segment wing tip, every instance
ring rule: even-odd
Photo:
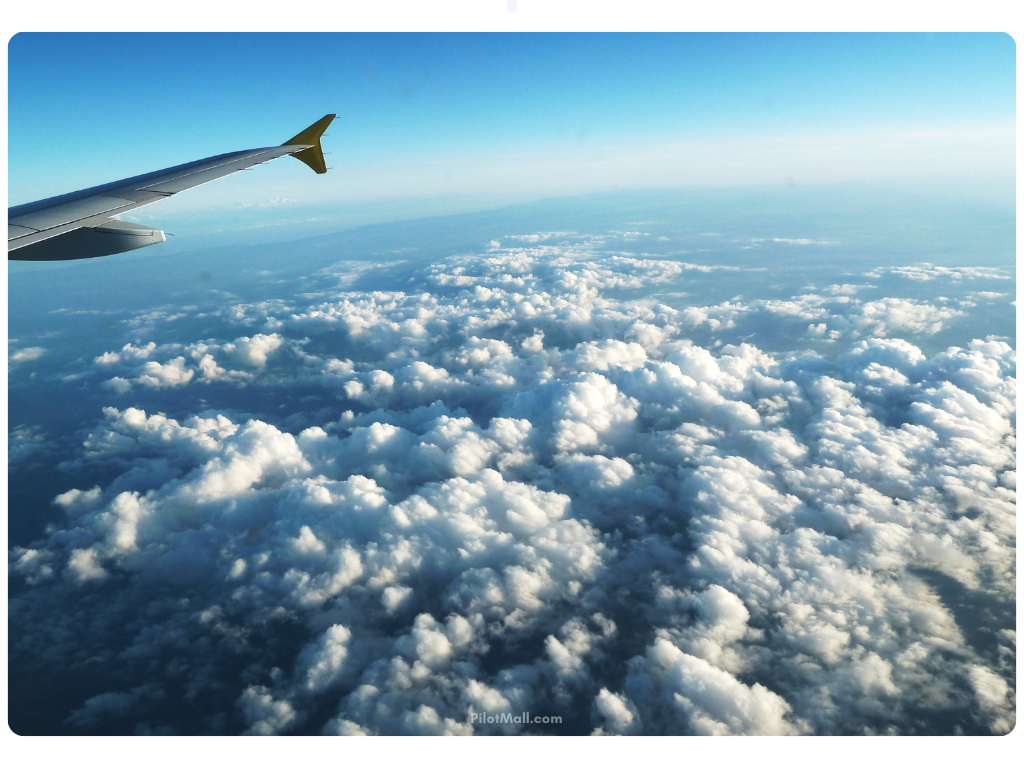
[[[287,141],[283,143],[283,146],[292,145],[315,145],[319,143],[321,137],[329,125],[336,117],[336,113],[330,113],[321,118]]]
[[[289,154],[308,166],[318,174],[324,174],[327,170],[320,141],[322,136],[330,124],[336,117],[336,113],[329,113],[284,143],[282,146],[300,145],[305,148]]]

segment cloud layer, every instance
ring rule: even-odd
[[[34,545],[11,550],[11,662],[105,680],[66,715],[68,730],[369,734],[562,732],[615,734],[1004,733],[1014,725],[1015,351],[1001,339],[980,339],[927,356],[912,340],[932,336],[969,309],[945,298],[857,298],[859,284],[810,289],[789,298],[672,307],[650,298],[651,291],[715,267],[639,256],[600,253],[550,234],[516,238],[420,269],[411,289],[362,292],[345,287],[309,299],[234,306],[224,314],[238,331],[231,339],[125,346],[95,359],[112,402],[83,443],[73,468],[117,468],[115,480],[57,495],[66,520]],[[177,419],[132,406],[133,394],[146,389],[195,389],[214,384],[237,387],[302,386],[334,399],[330,414],[291,430],[270,416],[205,410]],[[756,329],[835,344],[832,356],[776,350]],[[471,717],[523,713],[562,716],[557,728]],[[743,342],[696,344],[692,332],[749,329]],[[899,273],[914,282],[975,277],[924,266]],[[964,604],[982,612],[968,622]]]

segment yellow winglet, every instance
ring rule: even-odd
[[[321,137],[337,114],[328,114],[289,140],[283,143],[282,146],[297,145],[308,145],[303,149],[290,154],[314,170],[318,174],[326,173],[327,169],[320,141]]]

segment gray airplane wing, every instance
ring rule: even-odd
[[[336,115],[330,113],[280,146],[232,152],[79,191],[8,208],[8,260],[48,261],[90,258],[118,253],[165,241],[164,233],[160,230],[118,220],[116,216],[171,196],[180,192],[286,155],[292,155],[320,174],[327,171],[320,142],[322,135]]]

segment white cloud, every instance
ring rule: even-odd
[[[648,650],[646,659],[664,688],[660,694],[669,719],[676,716],[691,734],[698,735],[787,735],[797,733],[801,730],[788,719],[790,707],[781,697],[759,684],[746,685],[727,672],[699,658],[683,653],[666,639],[660,638]]]
[[[860,315],[855,322],[862,332],[877,336],[883,336],[901,332],[934,334],[942,329],[944,322],[961,314],[959,311],[935,306],[922,302],[893,298],[888,298],[877,301],[869,302],[861,306]]]
[[[605,725],[595,730],[595,736],[606,733],[615,734],[628,734],[637,732],[641,724],[634,706],[621,696],[602,688],[594,699],[594,708],[604,720]]]
[[[46,354],[46,349],[42,347],[27,347],[10,353],[9,358],[9,365],[17,365],[21,363],[36,360],[40,358]]]
[[[898,276],[915,281],[929,281],[941,278],[946,278],[956,281],[975,279],[1011,279],[1009,275],[1002,269],[990,267],[958,267],[938,266],[928,263],[923,263],[918,265],[894,267],[881,267],[864,274],[864,276],[875,279],[887,274]]]
[[[350,630],[339,624],[328,628],[318,640],[306,646],[298,656],[298,664],[305,674],[305,686],[307,690],[314,692],[325,690],[337,681],[343,670],[348,651],[347,645],[351,637]]]
[[[252,337],[241,337],[234,342],[224,345],[224,351],[246,365],[254,367],[261,368],[266,365],[268,356],[281,347],[283,340],[279,334],[257,334]]]
[[[994,717],[992,729],[995,733],[1002,734],[1009,733],[1015,725],[1015,714],[1013,706],[1014,696],[1005,680],[988,669],[982,666],[974,666],[970,671],[970,679],[975,691],[980,708]]]
[[[1015,350],[996,338],[925,352],[919,346],[968,312],[936,298],[863,297],[862,285],[767,300],[736,300],[680,309],[616,294],[684,280],[696,270],[672,260],[607,254],[581,238],[536,237],[423,266],[404,291],[338,291],[299,302],[235,305],[220,319],[245,330],[180,346],[128,345],[93,362],[123,398],[216,380],[241,386],[296,385],[320,393],[332,404],[293,429],[289,422],[213,410],[173,417],[136,407],[108,408],[64,469],[89,478],[54,498],[65,517],[34,544],[10,552],[12,582],[30,599],[12,599],[12,659],[39,657],[58,671],[95,657],[129,681],[84,702],[70,724],[87,730],[120,714],[143,679],[169,697],[180,679],[250,733],[517,733],[523,724],[470,722],[471,713],[575,713],[569,728],[588,733],[762,733],[917,732],[951,714],[977,732],[1004,732],[1013,726],[1012,638],[957,622],[956,599],[1011,606],[1015,588]],[[832,356],[772,353],[768,328],[807,344],[830,341]],[[127,616],[144,617],[126,625],[115,655],[102,628]]]
[[[95,358],[94,364],[103,371],[118,370],[123,373],[104,382],[105,386],[119,394],[126,394],[136,385],[151,389],[160,389],[184,386],[193,382],[209,383],[215,381],[249,382],[253,379],[252,369],[263,369],[271,356],[284,345],[284,338],[275,333],[240,337],[226,344],[195,343],[183,348],[177,344],[157,346],[154,341],[141,346],[126,345],[118,352],[107,352]],[[242,369],[225,368],[220,362],[242,365]]]
[[[271,735],[283,732],[296,721],[297,715],[291,704],[286,701],[275,700],[265,686],[249,686],[238,699],[238,706],[249,726],[245,733],[252,735]]]

